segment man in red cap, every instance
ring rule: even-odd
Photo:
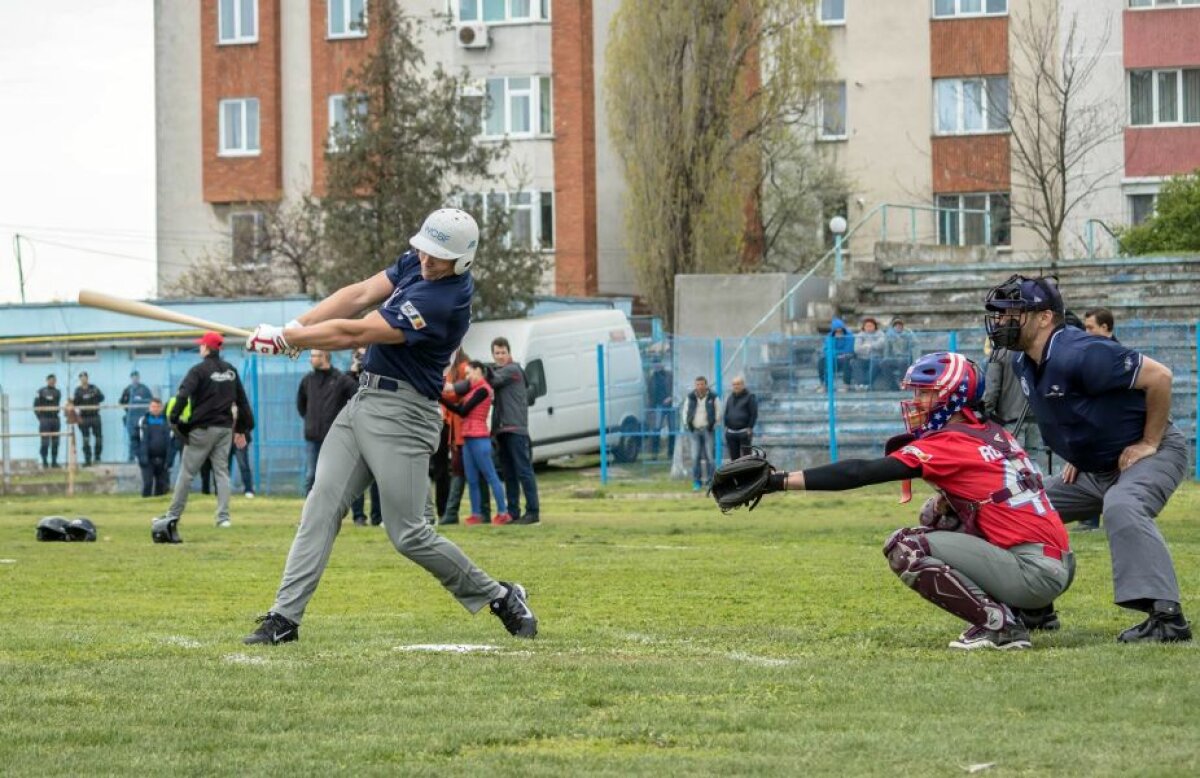
[[[217,332],[207,332],[197,341],[203,359],[187,373],[180,385],[169,415],[170,423],[177,428],[185,445],[172,501],[165,515],[154,520],[151,537],[157,542],[180,542],[176,526],[186,505],[192,479],[206,460],[210,462],[215,476],[218,505],[216,515],[217,527],[230,527],[229,503],[230,485],[228,466],[230,447],[234,444],[244,448],[246,433],[254,428],[254,419],[242,384],[236,370],[221,358],[220,351],[225,339]],[[236,419],[231,410],[237,405]]]

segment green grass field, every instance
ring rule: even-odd
[[[6,499],[0,510],[0,775],[160,774],[457,775],[963,774],[973,766],[994,764],[985,774],[1194,775],[1200,772],[1200,653],[1193,646],[1117,646],[1114,635],[1141,617],[1111,606],[1108,550],[1102,532],[1078,538],[1079,572],[1073,589],[1058,602],[1065,628],[1022,653],[955,653],[945,647],[963,625],[904,588],[889,570],[879,548],[893,527],[914,523],[915,505],[899,506],[892,486],[852,493],[775,496],[754,512],[724,516],[679,484],[622,477],[600,495],[577,489],[595,476],[560,472],[547,475],[541,527],[450,527],[446,533],[493,576],[524,582],[542,624],[536,641],[516,641],[486,612],[470,618],[430,576],[397,555],[380,529],[345,526],[296,644],[246,648],[240,641],[271,602],[301,507],[298,499],[235,499],[233,530],[212,527],[213,499],[195,496],[181,527],[185,545],[152,546],[148,518],[164,508],[165,498]],[[1188,484],[1161,517],[1193,616],[1200,616],[1200,488]],[[102,530],[95,544],[35,543],[37,518],[53,513],[90,515]],[[417,644],[487,644],[494,651],[458,654],[403,650]]]

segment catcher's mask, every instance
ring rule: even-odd
[[[914,389],[914,399],[901,401],[902,416],[909,432],[917,436],[942,429],[955,413],[962,413],[972,424],[981,421],[973,410],[982,400],[985,384],[984,375],[975,363],[963,355],[952,352],[937,352],[921,356],[908,369],[901,383],[901,389]]]
[[[988,337],[994,347],[1018,351],[1021,332],[1028,318],[1028,313],[1047,310],[1063,315],[1065,308],[1061,295],[1057,287],[1057,280],[1052,277],[1029,278],[1016,274],[989,291],[985,301],[985,326]]]

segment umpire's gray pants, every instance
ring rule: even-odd
[[[186,506],[193,478],[207,459],[211,462],[217,497],[216,522],[230,520],[229,503],[231,487],[228,466],[233,433],[231,428],[209,427],[201,429],[193,429],[188,433],[186,445],[182,451],[180,471],[176,482],[172,501],[165,516],[176,519],[180,518]]]
[[[1182,602],[1170,552],[1154,520],[1187,473],[1188,457],[1184,436],[1173,426],[1168,427],[1158,451],[1125,470],[1102,473],[1079,473],[1073,484],[1063,483],[1061,474],[1052,478],[1046,486],[1047,495],[1065,522],[1090,518],[1102,513],[1110,549],[1115,604],[1142,608],[1140,600],[1163,600]]]
[[[1031,609],[1045,607],[1067,589],[1071,581],[1070,567],[1074,564],[1068,551],[1061,561],[1045,555],[1041,544],[1031,543],[1019,544],[1007,549],[993,544],[979,537],[961,532],[938,531],[925,534],[933,557],[943,562],[966,578],[968,582],[994,599],[1013,607]]]
[[[363,492],[374,475],[381,499],[383,523],[390,540],[399,552],[431,573],[472,614],[504,594],[504,588],[473,564],[455,544],[437,534],[424,519],[429,495],[428,464],[437,444],[443,420],[437,402],[424,397],[403,381],[397,391],[361,388],[338,415],[322,445],[317,464],[314,485],[305,502],[301,519],[272,610],[299,624],[327,563],[343,516],[354,498]]]

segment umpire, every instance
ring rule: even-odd
[[[479,233],[474,217],[456,208],[433,211],[410,241],[412,248],[386,270],[335,292],[286,328],[261,324],[247,341],[247,348],[262,354],[295,354],[298,348],[341,349],[370,343],[358,392],[337,416],[320,452],[314,486],[307,498],[274,604],[246,644],[277,644],[298,639],[299,623],[326,567],[341,519],[353,498],[361,494],[374,475],[383,501],[383,522],[390,540],[400,553],[429,572],[471,613],[489,607],[511,634],[532,639],[537,633],[537,619],[528,607],[523,586],[495,580],[474,564],[456,545],[427,526],[424,513],[429,499],[428,465],[438,441],[442,420],[437,400],[443,387],[443,371],[469,328],[473,283],[469,268],[474,259]],[[379,306],[364,318],[349,319],[368,306]]]
[[[1119,343],[1065,325],[1065,308],[1055,279],[1014,276],[990,291],[985,302],[987,333],[994,346],[1013,350],[1012,364],[1048,447],[1066,462],[1061,473],[1050,480],[1046,493],[1064,521],[1077,521],[1103,513],[1111,553],[1115,604],[1145,613],[1148,618],[1117,636],[1122,643],[1187,641],[1193,636],[1181,609],[1181,597],[1172,558],[1154,519],[1186,475],[1188,457],[1184,436],[1170,423],[1172,372],[1162,364]],[[1057,624],[1052,611],[1033,615],[1033,627],[1041,617]]]
[[[170,423],[179,430],[184,446],[172,501],[165,515],[155,522],[169,524],[179,521],[186,506],[192,479],[206,460],[210,462],[215,475],[217,499],[216,526],[230,527],[229,503],[230,493],[229,460],[230,448],[237,439],[244,446],[244,433],[254,429],[254,418],[237,371],[221,358],[220,351],[224,341],[222,336],[215,332],[207,332],[197,341],[203,360],[189,370],[181,383],[170,409]],[[191,406],[190,416],[186,422],[181,418],[190,400]],[[236,421],[231,410],[237,405]]]

